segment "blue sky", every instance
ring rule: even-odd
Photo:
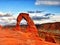
[[[46,4],[45,5],[44,0],[40,0],[36,1],[38,0],[0,0],[0,12],[8,12],[6,13],[10,12],[14,14],[14,15],[20,13],[18,12],[22,12],[27,11],[25,12],[30,11],[34,11],[38,10],[43,11],[49,13],[55,14],[56,13],[60,14],[60,6],[59,2],[60,2],[59,0],[55,0],[53,4],[52,1],[53,0],[46,0],[51,2]],[[41,5],[40,3],[42,1]],[[54,3],[57,2],[56,4]],[[46,1],[45,0],[45,2],[46,2]],[[38,4],[37,5],[37,3],[38,3]],[[50,3],[51,3],[51,4],[50,5]]]
[[[35,1],[33,0],[28,1],[30,0],[8,0],[10,1],[4,0],[6,1],[0,1],[0,11],[5,12],[9,12],[16,13],[24,11],[35,10],[39,9],[39,7],[35,6],[34,2],[35,4]]]

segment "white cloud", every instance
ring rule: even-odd
[[[31,16],[35,24],[43,24],[43,23],[53,23],[53,22],[60,22],[60,14],[57,13],[57,14],[54,14],[54,15],[53,14],[47,15],[47,16],[44,16],[45,14],[49,14],[49,13],[47,13],[45,12],[45,13],[43,12],[43,13],[39,13],[39,14],[38,13],[32,13],[30,15]],[[33,19],[33,17],[35,17],[35,19]],[[47,18],[45,19],[45,17]],[[48,19],[47,17],[49,17]],[[39,18],[39,20],[37,18]],[[43,17],[43,18],[42,17]],[[36,19],[37,19],[37,20]]]
[[[55,16],[50,17],[50,19],[55,21],[56,22],[60,22],[60,14],[59,16],[55,15]]]
[[[10,13],[6,13],[0,12],[0,17],[9,17],[13,15]]]
[[[34,20],[34,23],[37,24],[42,24],[47,23],[51,23],[56,22],[50,19],[46,19],[48,20],[42,19],[44,20]]]
[[[36,0],[35,5],[42,5],[40,4],[47,5],[60,5],[60,1],[58,0]]]
[[[0,12],[1,15],[4,15],[6,13]]]
[[[13,23],[16,23],[16,17],[15,17],[11,14],[10,13],[6,13],[0,12],[0,25],[5,25]]]

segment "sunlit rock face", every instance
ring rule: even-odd
[[[19,15],[17,19],[17,23],[15,27],[11,29],[7,27],[5,28],[4,29],[1,25],[0,28],[0,45],[59,45],[57,44],[56,44],[52,42],[52,43],[44,41],[44,40],[39,37],[37,29],[34,24],[30,17],[28,15],[30,14],[22,13],[20,14]],[[22,30],[19,24],[22,18],[24,18],[28,23],[28,25],[26,31],[22,31]],[[52,41],[52,40],[51,39],[51,41]]]
[[[43,29],[48,30],[60,30],[60,22],[55,22],[53,23],[49,23],[41,24],[41,26],[39,26]]]

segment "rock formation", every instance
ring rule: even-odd
[[[60,30],[60,22],[55,22],[53,23],[49,23],[41,24],[41,26],[39,26],[43,29],[48,30]]]
[[[36,27],[35,26],[33,22],[29,16],[29,14],[24,13],[20,13],[17,19],[17,23],[15,28],[11,29],[7,28],[0,30],[0,45],[59,45],[59,44],[47,42],[42,39],[38,36],[38,32]],[[19,24],[20,24],[20,22],[22,19],[23,17],[28,23],[28,24],[27,28],[25,32],[23,32]]]

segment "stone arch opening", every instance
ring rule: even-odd
[[[22,31],[26,31],[26,30],[28,26],[27,22],[23,17],[20,23],[20,27]]]

